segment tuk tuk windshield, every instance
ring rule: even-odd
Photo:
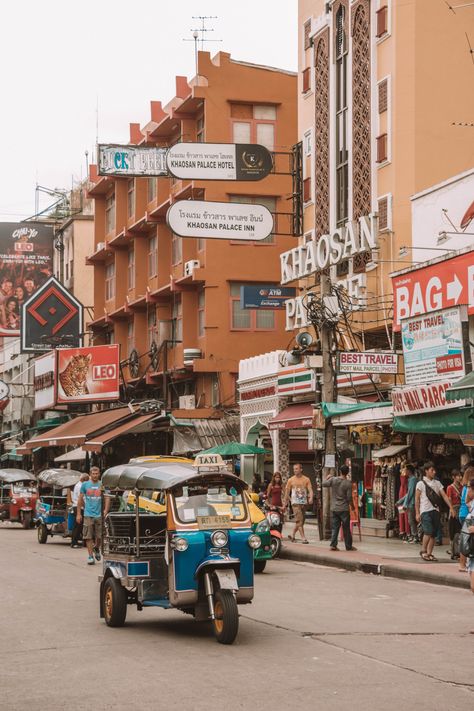
[[[22,495],[35,494],[36,492],[36,488],[32,483],[28,483],[23,483],[12,484],[12,493],[18,496]]]
[[[233,483],[216,483],[208,482],[181,486],[176,488],[173,493],[178,520],[183,523],[196,523],[201,518],[213,516],[221,516],[226,517],[231,521],[240,521],[245,520],[247,513],[246,504],[242,492],[237,490]]]

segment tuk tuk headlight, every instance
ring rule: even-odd
[[[269,532],[270,528],[270,524],[266,518],[257,524],[256,529],[255,528],[256,533],[265,533]]]
[[[248,543],[251,548],[254,549],[258,549],[261,545],[261,540],[259,536],[255,534],[251,534],[248,539]]]
[[[11,503],[15,505],[17,502],[17,500],[13,498],[11,499]]]
[[[183,552],[187,550],[189,546],[189,545],[188,541],[184,538],[180,537],[174,537],[171,542],[172,548],[177,551],[179,552]]]
[[[211,534],[211,541],[212,545],[216,547],[221,548],[226,546],[228,542],[228,535],[225,531],[217,530]]]
[[[277,526],[280,524],[280,515],[277,513],[273,512],[269,514],[270,525]]]

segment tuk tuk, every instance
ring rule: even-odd
[[[103,474],[102,483],[106,500],[103,509],[103,573],[100,577],[100,615],[109,627],[120,627],[125,623],[128,604],[134,604],[140,612],[145,607],[175,608],[192,615],[199,621],[210,620],[217,642],[230,645],[237,635],[239,622],[238,605],[250,603],[253,597],[253,551],[261,545],[260,538],[252,530],[244,482],[228,472],[219,455],[204,455],[196,458],[194,465],[177,462],[148,462],[124,464],[110,468]],[[123,491],[133,491],[135,498],[134,511],[110,511],[113,495],[121,497]],[[146,493],[159,492],[159,503],[164,507],[160,513],[145,511],[139,506],[140,495]]]
[[[11,468],[12,469],[0,469],[0,520],[4,521],[19,522],[26,530],[32,526],[33,517],[37,496],[36,479],[32,474],[24,470]]]
[[[43,544],[47,543],[48,536],[59,536],[70,539],[74,525],[74,517],[70,500],[71,490],[80,479],[81,473],[73,470],[51,468],[43,471],[38,475],[39,488],[38,499],[36,503],[35,522],[37,529],[38,543]]]

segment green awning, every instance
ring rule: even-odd
[[[321,404],[322,412],[325,418],[329,418],[371,408],[384,407],[391,406],[391,401],[384,401],[382,402],[337,403],[322,402]]]
[[[474,399],[474,372],[471,372],[463,378],[454,383],[446,390],[445,396],[447,402],[452,402],[465,399]]]
[[[22,461],[22,456],[21,454],[17,454],[15,449],[13,449],[8,452],[4,453],[0,458],[0,461],[5,461],[9,460],[16,461]]]
[[[29,432],[45,429],[50,429],[63,423],[69,420],[69,418],[66,414],[65,416],[60,416],[53,418],[47,418],[38,420],[35,425],[28,429],[28,433]]]
[[[398,432],[409,433],[442,434],[474,434],[474,410],[473,406],[424,414],[394,417],[393,430]]]

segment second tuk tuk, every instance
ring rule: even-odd
[[[69,493],[81,477],[81,473],[73,470],[51,468],[43,471],[38,475],[39,489],[39,496],[36,504],[35,519],[39,544],[45,544],[49,537],[59,536],[70,539],[75,522]]]
[[[26,530],[32,526],[33,518],[37,497],[36,478],[30,473],[21,469],[9,468],[11,469],[0,469],[0,520],[4,521],[19,522]]]
[[[109,626],[119,627],[126,623],[127,605],[134,604],[139,611],[147,607],[176,608],[193,615],[198,621],[210,620],[217,642],[230,645],[237,635],[239,622],[238,605],[250,603],[254,595],[253,566],[253,552],[261,544],[259,536],[253,533],[245,492],[247,485],[228,471],[219,455],[206,455],[196,458],[194,466],[186,463],[170,462],[133,463],[112,467],[103,474],[102,483],[107,498],[121,497],[124,491],[134,492],[135,511],[115,512],[109,500],[103,507],[103,574],[100,579],[100,615]],[[161,512],[144,511],[139,505],[140,494],[158,492],[158,501],[163,507]]]

